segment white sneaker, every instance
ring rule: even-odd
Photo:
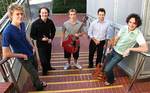
[[[105,86],[110,86],[114,83],[110,83],[106,81],[104,82]]]
[[[64,70],[65,70],[69,69],[70,65],[71,64],[66,63],[64,66]]]
[[[108,86],[112,85],[112,84],[106,81],[105,80],[104,85]]]
[[[73,65],[75,66],[75,67],[79,69],[82,69],[81,65],[80,65],[77,63]]]

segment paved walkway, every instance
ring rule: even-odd
[[[50,16],[52,20],[53,20],[56,27],[61,27],[66,20],[68,20],[68,14],[53,14]],[[86,15],[84,14],[78,14],[78,18],[81,22],[82,18]]]

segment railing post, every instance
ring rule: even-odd
[[[3,66],[1,64],[0,66],[0,70],[4,80],[6,81],[4,82],[8,82],[9,81],[6,74]]]
[[[138,53],[142,56],[141,57],[139,60],[137,68],[131,80],[131,84],[130,82],[128,90],[129,93],[134,83],[137,79],[138,75],[139,75],[142,68],[144,64],[146,57],[150,57],[150,54],[146,53]]]
[[[12,79],[12,80],[14,83],[14,85],[16,89],[17,93],[20,93],[19,86],[18,88],[17,82],[14,76],[11,68],[10,69],[10,65],[7,61],[6,65],[7,63],[8,70]]]

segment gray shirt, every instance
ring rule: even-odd
[[[65,39],[67,39],[68,35],[78,33],[80,33],[84,31],[83,27],[82,27],[81,26],[82,24],[78,19],[75,24],[71,24],[69,20],[65,22],[64,23],[62,28],[62,32],[63,30],[65,33]],[[81,29],[79,29],[80,27],[81,27]]]

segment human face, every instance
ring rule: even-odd
[[[48,15],[49,15],[47,10],[43,8],[42,10],[41,8],[40,15],[42,20],[45,21],[48,19]]]
[[[129,31],[132,31],[136,29],[137,25],[135,18],[131,18],[128,23],[128,27]]]
[[[24,14],[22,10],[14,10],[11,16],[12,23],[16,24],[14,25],[18,25],[23,21],[24,15]]]
[[[77,16],[76,13],[77,12],[69,12],[69,16],[71,20],[72,19],[75,20]]]
[[[100,22],[103,22],[105,17],[105,13],[100,11],[98,14],[98,18]]]

